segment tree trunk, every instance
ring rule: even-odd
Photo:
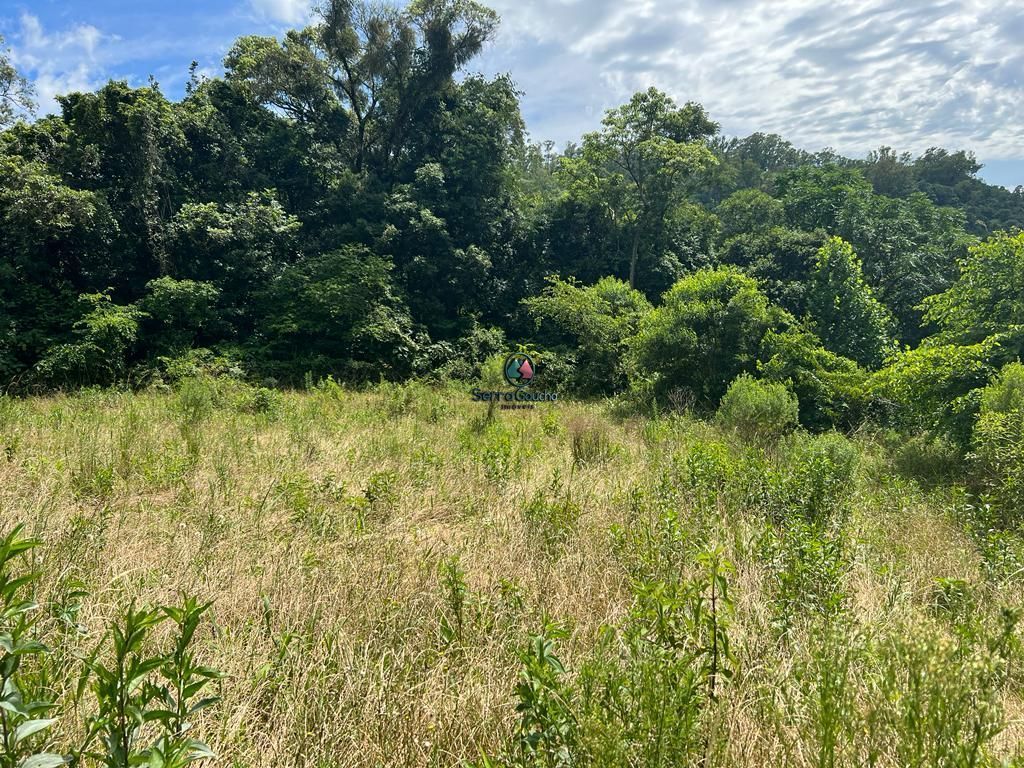
[[[636,270],[638,258],[639,242],[639,231],[634,231],[632,239],[629,276],[629,284],[631,289],[635,289],[636,277]]]

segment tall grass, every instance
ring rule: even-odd
[[[43,638],[46,654],[26,654],[17,672],[19,689],[40,706],[25,717],[51,722],[18,742],[7,736],[7,764],[16,765],[32,752],[78,757],[82,765],[137,764],[159,754],[216,766],[670,766],[995,766],[1016,758],[1021,748],[1019,576],[1024,549],[1014,531],[993,528],[978,501],[949,484],[957,473],[916,471],[909,452],[888,436],[778,435],[771,441],[747,441],[733,429],[677,415],[646,418],[620,416],[600,405],[549,403],[532,411],[488,411],[461,390],[391,385],[358,393],[329,382],[286,394],[197,379],[170,393],[106,393],[0,401],[0,531],[37,540],[11,560],[14,574],[32,573],[28,636]],[[118,669],[147,670],[140,686],[118,684]]]

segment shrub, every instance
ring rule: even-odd
[[[799,405],[797,398],[781,383],[760,381],[747,374],[742,374],[733,381],[721,402],[715,420],[724,427],[734,430],[745,439],[755,439],[774,440],[792,430],[798,422]]]
[[[624,364],[625,340],[635,332],[639,322],[652,308],[646,298],[623,281],[607,276],[592,286],[584,287],[574,282],[551,278],[542,295],[527,299],[524,303],[548,343],[553,347],[576,351],[571,357],[575,364],[569,372],[568,387],[583,395],[608,394],[626,387],[626,373]],[[562,356],[568,366],[570,354]]]
[[[962,466],[963,458],[962,453],[948,440],[940,436],[924,434],[913,436],[903,441],[894,453],[893,458],[894,467],[899,474],[918,481],[926,489],[948,482],[956,476]]]
[[[869,383],[870,392],[889,413],[887,420],[892,424],[903,428],[943,435],[964,447],[970,440],[971,427],[978,409],[980,392],[994,372],[993,363],[999,354],[997,341],[990,340],[970,346],[928,344],[899,354],[887,366],[873,375]]]
[[[815,335],[804,330],[788,329],[781,332],[769,331],[764,338],[758,368],[759,376],[765,379],[785,383],[799,399],[801,424],[808,429],[825,430],[832,428],[850,429],[862,422],[870,405],[870,396],[867,386],[867,373],[853,361],[825,349]]]
[[[1014,525],[1020,522],[1024,513],[1024,364],[1013,363],[1005,366],[1000,374],[982,393],[980,415],[974,429],[972,440],[978,474],[977,482],[980,489],[988,494],[1004,525]]]
[[[782,324],[787,316],[783,311],[772,307],[754,280],[733,267],[722,267],[712,270],[702,270],[680,280],[663,296],[663,303],[643,318],[638,334],[629,342],[636,369],[634,385],[642,385],[645,380],[653,382],[655,395],[662,401],[675,389],[691,390],[700,404],[712,405],[718,402],[732,380],[742,372],[754,370],[763,337],[771,327]]]

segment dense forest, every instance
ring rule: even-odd
[[[934,148],[917,158],[883,147],[862,160],[800,150],[775,134],[726,139],[706,109],[650,89],[607,112],[599,129],[563,149],[528,142],[513,78],[471,75],[472,62],[496,31],[497,15],[472,1],[434,0],[386,9],[333,0],[314,25],[277,38],[242,37],[225,56],[223,78],[191,77],[184,100],[171,103],[154,83],[140,89],[112,81],[96,92],[60,96],[61,114],[28,122],[14,118],[31,100],[30,88],[6,61],[0,71],[6,128],[0,135],[0,382],[12,393],[112,384],[147,385],[198,370],[231,371],[286,386],[331,377],[348,382],[472,377],[488,356],[516,346],[536,352],[547,383],[583,397],[628,392],[640,401],[712,407],[740,372],[787,383],[799,397],[805,426],[851,426],[870,411],[964,432],[980,385],[1020,353],[1024,315],[1024,192],[986,185],[972,153]]]

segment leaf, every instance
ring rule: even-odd
[[[191,759],[194,760],[205,759],[210,758],[211,759],[216,757],[216,753],[213,752],[209,746],[202,742],[194,740],[190,743],[191,755]]]
[[[24,722],[17,726],[14,732],[13,737],[14,744],[16,745],[35,734],[47,728],[55,722],[55,719],[38,719]]]
[[[28,757],[20,762],[18,768],[54,768],[65,765],[67,761],[64,757],[51,753],[41,753]]]

